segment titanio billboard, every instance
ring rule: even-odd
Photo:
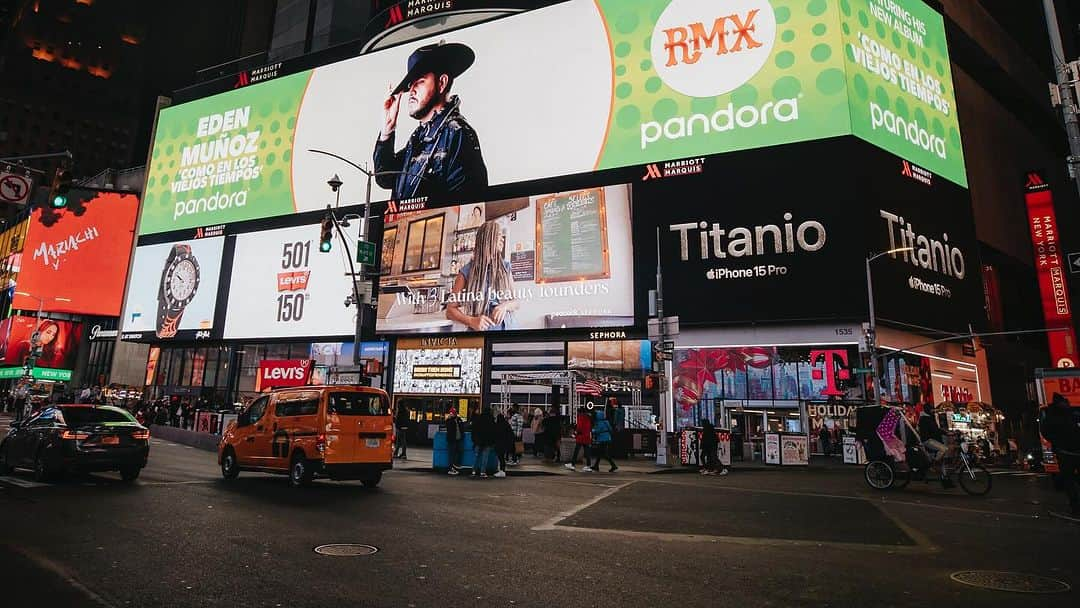
[[[373,194],[374,200],[428,196],[458,203],[484,200],[486,187],[836,136],[853,133],[962,185],[965,181],[942,19],[917,0],[573,0],[549,7],[469,27],[166,109],[159,118],[140,229],[145,234],[321,209],[331,198],[325,179],[347,168],[338,160],[309,151],[322,149],[385,172]],[[345,179],[342,202],[361,202],[364,191],[361,176]]]

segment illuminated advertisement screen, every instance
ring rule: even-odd
[[[155,337],[161,339],[196,337],[209,337],[208,333],[213,327],[225,237],[217,237],[164,243],[137,247],[122,322],[122,331],[125,338]]]
[[[153,148],[140,232],[145,234],[316,210],[326,203],[326,176],[341,170],[341,161],[310,151],[322,150],[371,164],[380,172],[373,199],[429,197],[451,203],[483,200],[486,187],[855,133],[961,185],[966,185],[942,20],[917,0],[855,0],[843,3],[799,0],[575,0],[475,25],[165,109],[161,112]],[[509,90],[507,81],[520,79],[529,85]]]
[[[967,182],[955,95],[943,17],[921,0],[845,0],[840,3],[844,53],[852,133],[861,138],[962,186],[967,186]]]
[[[355,306],[345,307],[345,298],[353,293],[348,274],[350,267],[344,250],[336,239],[331,252],[319,252],[320,225],[309,225],[237,235],[224,332],[226,338],[294,337],[350,335],[355,331]],[[350,243],[350,251],[355,247],[359,229],[357,221],[342,229]]]
[[[71,209],[53,210],[35,209],[29,225],[13,308],[24,310],[37,310],[40,301],[42,310],[99,316],[119,316],[139,200],[133,194],[97,193],[80,203],[84,213],[76,214]],[[43,216],[46,212],[50,217],[50,223],[45,223]],[[73,190],[72,198],[80,195],[81,191]],[[23,291],[35,297],[19,295]]]
[[[479,394],[481,390],[483,351],[483,338],[426,338],[424,339],[399,340],[395,357],[394,394]]]
[[[634,324],[633,267],[628,186],[620,185],[553,194],[385,215],[378,310],[376,329],[379,333],[439,333],[553,329],[557,328],[626,326]]]
[[[83,329],[82,324],[63,320],[45,319],[23,316],[12,316],[0,323],[0,348],[3,365],[22,365],[33,349],[32,337],[36,329],[42,354],[36,358],[35,367],[73,370],[77,352]]]

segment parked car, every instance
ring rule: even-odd
[[[242,470],[287,474],[294,486],[306,486],[317,476],[338,480],[360,479],[366,487],[377,487],[384,470],[392,468],[393,423],[389,409],[389,399],[384,391],[368,387],[336,385],[332,386],[311,386],[273,391],[256,399],[225,430],[219,446],[219,462],[224,479],[234,479]]]
[[[0,444],[0,474],[5,474],[15,468],[30,468],[36,481],[49,481],[66,473],[85,472],[119,471],[124,481],[134,481],[148,462],[150,430],[137,422],[131,414],[122,409],[109,406],[82,404],[48,406],[21,423],[12,422],[10,431]]]

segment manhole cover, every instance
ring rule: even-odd
[[[366,556],[375,554],[379,548],[370,545],[360,544],[327,544],[313,548],[317,554],[329,556]]]
[[[1022,573],[1011,572],[974,570],[953,573],[950,578],[959,583],[976,587],[1000,591],[1041,594],[1063,593],[1070,590],[1071,586],[1065,582],[1040,576]]]

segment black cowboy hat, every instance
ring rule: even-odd
[[[409,87],[416,78],[429,72],[440,74],[447,74],[454,79],[469,68],[475,60],[475,52],[469,47],[460,43],[450,43],[441,42],[417,48],[408,58],[408,72],[394,90],[392,94],[396,95]]]

